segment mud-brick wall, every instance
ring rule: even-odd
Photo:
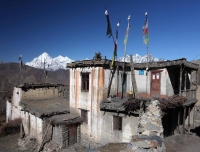
[[[22,94],[22,99],[20,100],[38,100],[51,99],[59,96],[58,93],[59,88],[51,87],[47,88],[40,88],[30,89],[27,91],[23,91]]]

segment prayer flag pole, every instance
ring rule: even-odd
[[[127,48],[128,36],[130,28],[130,16],[131,18],[130,14],[127,19],[128,20],[128,24],[125,36],[124,41],[124,63],[123,68],[122,81],[122,94],[121,98],[123,98],[123,88],[124,78],[125,70],[125,66],[126,52]]]
[[[148,76],[149,64],[148,66],[149,62],[148,64],[149,60],[149,56],[148,58],[149,52],[149,45],[148,47],[149,40],[148,25],[148,14],[146,11],[145,16],[146,18],[144,23],[143,30],[143,39],[146,46],[147,56],[147,60],[146,75],[146,95],[148,95],[147,84],[148,86]]]
[[[149,53],[148,55],[149,51],[149,45],[148,47],[149,39],[148,26],[148,14],[146,11],[145,15],[146,17],[143,28],[143,39],[147,49],[147,69],[145,70],[148,70],[148,65],[149,59],[148,57]]]

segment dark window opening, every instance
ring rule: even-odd
[[[179,78],[180,80],[179,74],[176,73],[175,76],[175,89],[179,89],[179,80],[180,82]]]
[[[84,91],[89,91],[89,73],[82,73],[82,86],[81,90]]]
[[[122,130],[122,117],[117,116],[113,116],[113,130]]]
[[[88,122],[87,110],[81,110],[81,117],[83,121],[83,122],[87,124]]]
[[[77,143],[77,126],[76,125],[72,125],[70,126],[69,127],[69,134],[68,141],[69,139],[68,143],[69,141],[69,146],[73,145],[73,144]],[[65,130],[65,132],[66,132],[66,131]]]

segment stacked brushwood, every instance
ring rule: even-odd
[[[127,111],[135,111],[135,110],[140,108],[140,103],[143,101],[141,99],[135,98],[131,98],[133,99],[128,99],[128,101],[124,101],[126,102],[122,103],[122,107],[123,105],[125,109]]]
[[[19,133],[20,131],[20,126],[21,122],[22,122],[20,118],[17,119],[13,120],[12,120],[4,124],[0,127],[0,136],[3,136],[11,134]]]
[[[160,103],[159,106],[163,112],[164,111],[165,111],[169,109],[175,109],[183,107],[184,104],[187,99],[186,97],[178,95],[173,95],[173,96],[166,98],[157,98],[157,99],[159,102]]]

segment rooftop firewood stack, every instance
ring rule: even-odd
[[[92,58],[95,60],[101,60],[101,52],[97,52],[99,53],[95,53],[95,56]]]

